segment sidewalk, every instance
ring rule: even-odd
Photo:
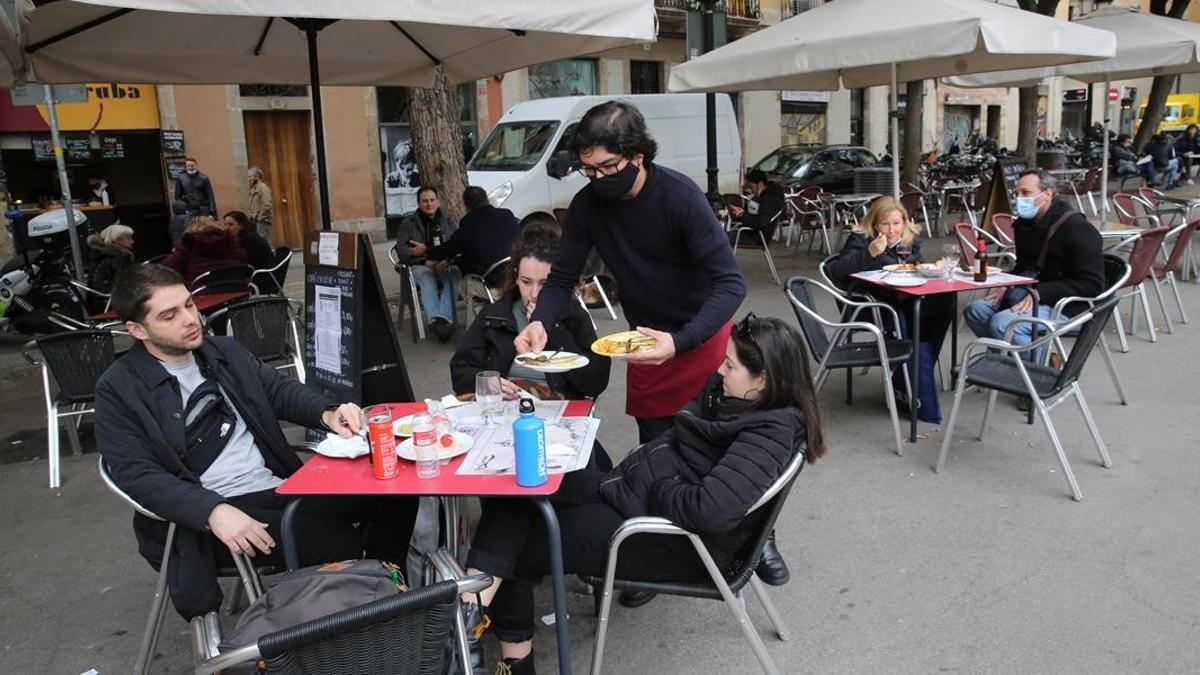
[[[1043,429],[1001,398],[985,441],[975,441],[985,397],[967,394],[944,474],[932,473],[942,430],[922,424],[923,438],[899,457],[894,454],[877,370],[857,378],[855,405],[844,405],[842,375],[835,374],[820,398],[831,452],[801,474],[778,526],[779,545],[793,570],[790,585],[769,590],[792,632],[788,643],[774,638],[760,606],[748,598],[750,615],[782,673],[1076,672],[1085,673],[1194,673],[1200,671],[1200,536],[1200,453],[1196,449],[1196,384],[1200,379],[1200,286],[1185,282],[1180,289],[1193,321],[1150,343],[1143,330],[1130,339],[1131,353],[1114,355],[1128,387],[1130,406],[1120,406],[1101,362],[1090,362],[1081,383],[1114,462],[1112,469],[1101,468],[1076,408],[1062,405],[1053,416],[1086,499],[1072,502]],[[0,543],[0,673],[128,673],[138,647],[153,588],[154,572],[136,553],[128,511],[98,483],[89,424],[82,434],[88,453],[63,459],[63,489],[47,490],[40,376],[7,344],[0,346]],[[757,673],[752,653],[727,610],[715,602],[661,598],[636,611],[614,606],[605,663],[609,673]],[[450,345],[413,344],[403,328],[399,339],[418,397],[447,391]],[[751,293],[737,315],[794,317],[757,250],[738,251]],[[614,363],[612,383],[598,406],[602,441],[618,458],[634,444],[635,426],[623,413],[624,367]],[[596,621],[590,617],[591,600],[574,585],[569,599],[575,672],[586,672]],[[190,652],[184,623],[169,611],[154,672],[190,673]],[[781,277],[815,273],[816,255],[794,256],[777,244],[773,249]],[[554,631],[542,626],[537,637],[538,671],[554,673]],[[385,288],[395,294],[395,277],[379,244]],[[538,589],[539,615],[552,611],[549,586]],[[299,266],[290,273],[289,294],[299,296],[303,277]],[[594,311],[601,334],[625,328]]]

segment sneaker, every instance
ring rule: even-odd
[[[534,662],[534,656],[532,652],[528,655],[520,659],[515,659],[505,658],[495,664],[494,675],[535,675]]]
[[[1193,185],[1195,184],[1193,179],[1189,177],[1185,181],[1187,185]]]

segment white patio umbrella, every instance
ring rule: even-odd
[[[356,0],[341,2],[324,0],[60,0],[35,7],[26,0],[19,0],[26,21],[18,43],[24,64],[43,83],[111,81],[174,84],[227,84],[258,83],[311,85],[323,223],[329,226],[320,85],[382,85],[431,86],[440,68],[451,83],[473,80],[548,61],[656,39],[656,16],[652,0],[525,0],[516,3],[491,0]],[[21,81],[27,73],[0,69],[0,88]],[[14,32],[0,28],[0,52],[13,53]]]
[[[673,68],[668,85],[672,91],[699,91],[793,89],[831,90],[891,84],[891,127],[894,190],[899,193],[898,123],[896,110],[897,82],[1038,65],[1052,65],[1112,57],[1116,48],[1113,34],[983,0],[837,0],[820,6]]]
[[[1116,7],[1106,7],[1074,20],[1075,24],[1111,31],[1116,37],[1116,53],[1111,59],[1042,68],[1016,70],[943,78],[946,83],[963,87],[1004,87],[1033,85],[1048,77],[1065,76],[1087,83],[1104,82],[1105,104],[1101,194],[1104,213],[1108,212],[1108,159],[1109,147],[1108,130],[1110,122],[1107,94],[1112,80],[1200,72],[1200,24]]]

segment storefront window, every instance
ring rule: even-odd
[[[566,59],[529,67],[529,83],[531,99],[555,97],[598,94],[598,70],[596,61],[589,59]]]

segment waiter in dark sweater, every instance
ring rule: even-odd
[[[653,163],[658,146],[647,131],[644,118],[634,105],[621,101],[609,101],[591,108],[579,123],[570,143],[589,182],[575,195],[568,210],[558,250],[529,325],[513,340],[518,353],[542,350],[547,340],[545,325],[552,325],[565,314],[590,252],[595,248],[615,279],[630,327],[656,339],[653,350],[629,355],[626,412],[637,420],[641,444],[673,428],[674,415],[697,394],[723,361],[733,316],[746,294],[746,286],[728,240],[704,195],[688,176]],[[777,584],[787,580],[788,570],[773,544],[764,553],[759,575]],[[620,598],[621,605],[638,606],[650,600],[653,594],[624,592]]]
[[[519,353],[541,350],[546,340],[545,325],[552,325],[564,314],[591,249],[596,249],[616,281],[631,328],[656,339],[654,350],[629,355],[627,413],[637,419],[640,442],[647,442],[672,427],[673,415],[697,394],[722,361],[731,319],[747,290],[727,239],[702,193],[691,179],[673,170],[652,164],[658,145],[648,134],[642,114],[628,102],[610,101],[593,107],[581,120],[571,142],[589,182],[571,201],[558,251],[529,326],[514,341]]]

